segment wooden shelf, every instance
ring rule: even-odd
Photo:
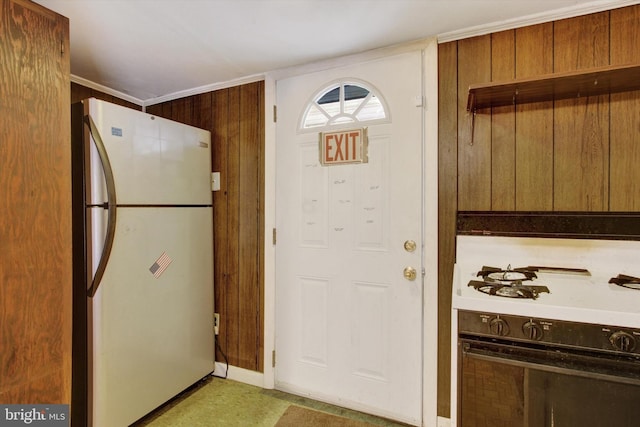
[[[550,74],[532,78],[520,79],[503,82],[494,82],[483,84],[473,84],[469,88],[467,111],[472,112],[486,108],[545,101],[583,97],[636,90],[640,89],[640,65],[610,66],[570,72]]]

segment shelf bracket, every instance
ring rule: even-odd
[[[471,136],[469,145],[472,146],[474,145],[475,122],[476,114],[476,109],[474,108],[471,113],[472,114],[471,123],[471,127],[470,134]]]

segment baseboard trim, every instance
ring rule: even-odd
[[[438,416],[437,419],[437,427],[451,427],[451,422],[450,418],[447,418]]]
[[[213,376],[218,377],[225,378],[263,388],[268,388],[264,386],[264,373],[253,371],[238,367],[232,366],[228,366],[223,363],[216,362]]]

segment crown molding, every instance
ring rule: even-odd
[[[149,106],[190,96],[241,85],[258,81],[265,80],[265,74],[256,74],[229,81],[211,84],[172,93],[159,97],[143,100],[94,82],[75,75],[71,75],[70,80],[75,83],[119,98],[133,103],[140,106],[144,109]]]
[[[190,96],[197,95],[204,93],[227,88],[264,80],[266,76],[263,74],[256,74],[229,81],[209,84],[185,90],[172,93],[158,97],[145,100],[144,105],[145,107]]]
[[[94,82],[84,78],[71,74],[70,77],[70,81],[81,85],[119,98],[130,102],[140,106],[144,108],[144,101],[135,97]]]
[[[539,13],[517,18],[480,25],[450,32],[444,33],[437,35],[438,43],[443,43],[517,28],[548,22],[615,9],[640,3],[640,0],[601,0],[592,2],[563,8],[552,11]]]

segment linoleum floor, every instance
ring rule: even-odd
[[[373,416],[274,390],[268,390],[228,379],[212,377],[186,392],[160,409],[136,423],[134,427],[232,427],[237,426],[274,427],[289,406],[296,405],[352,419],[366,422],[375,426],[402,427],[406,425]]]

